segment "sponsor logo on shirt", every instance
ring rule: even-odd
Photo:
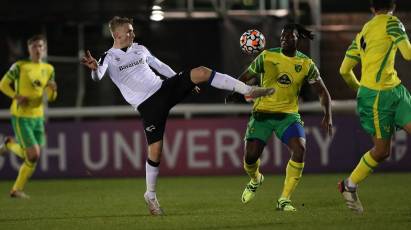
[[[139,58],[141,59],[137,60],[125,65],[119,66],[119,70],[121,71],[134,66],[141,64],[145,64],[145,60],[143,58]]]
[[[291,76],[292,75],[290,75],[286,73],[281,73],[277,78],[277,84],[280,86],[278,87],[285,88],[289,87],[292,84],[293,80]]]

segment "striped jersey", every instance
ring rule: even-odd
[[[394,68],[395,57],[397,49],[397,44],[401,41],[408,38],[403,25],[398,18],[389,14],[381,14],[375,16],[365,24],[362,30],[356,37],[346,52],[345,56],[361,62],[361,78],[360,83],[361,85],[374,90],[378,90],[389,89],[394,87],[401,83]]]
[[[24,96],[28,98],[28,106],[22,106],[17,104],[17,100],[13,99],[11,107],[11,114],[18,117],[36,118],[44,116],[43,99],[43,95],[45,91],[46,86],[49,81],[54,81],[55,74],[53,66],[47,63],[42,62],[38,63],[27,60],[18,61],[13,64],[4,77],[9,78],[14,84],[14,89],[16,94]]]
[[[253,108],[254,111],[273,113],[298,113],[298,99],[301,88],[304,82],[307,81],[311,84],[321,79],[320,78],[320,74],[316,66],[312,60],[298,50],[296,56],[292,57],[288,57],[281,52],[281,48],[274,48],[262,51],[249,66],[248,71],[255,74],[260,74],[262,87],[271,87],[275,88],[275,93],[269,96],[258,98],[255,102]]]

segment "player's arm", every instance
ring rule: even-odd
[[[11,86],[18,77],[19,75],[19,68],[17,64],[14,64],[10,69],[3,77],[0,82],[0,91],[12,99],[16,99],[18,104],[20,105],[24,105],[28,103],[28,98],[24,96],[18,94]]]
[[[354,40],[347,50],[343,61],[341,65],[339,70],[340,74],[349,87],[353,88],[356,92],[360,86],[360,84],[358,80],[353,71],[354,67],[361,61],[360,59],[360,55],[356,42],[356,40]]]
[[[399,49],[401,54],[405,60],[411,60],[411,45],[404,26],[398,18],[394,17],[389,20],[388,21],[386,27],[386,32],[391,39],[398,48]]]
[[[51,74],[51,76],[48,82],[47,81],[46,89],[47,97],[49,102],[55,101],[57,97],[57,83],[55,81],[55,74],[54,69],[53,67]]]
[[[323,107],[324,116],[322,121],[321,124],[324,130],[326,130],[327,134],[331,136],[332,134],[332,119],[331,98],[329,92],[320,76],[319,72],[317,68],[314,64],[312,64],[309,71],[307,79],[309,84],[313,87],[319,98],[321,106]]]
[[[85,55],[81,60],[81,64],[82,64],[91,70],[91,74],[92,78],[94,81],[98,81],[102,79],[104,76],[108,67],[108,65],[106,59],[106,55],[108,54],[104,54],[100,59],[99,62],[92,56],[89,50],[87,50]]]
[[[11,86],[13,82],[13,81],[8,75],[8,73],[7,72],[1,80],[0,83],[0,91],[2,92],[9,97],[13,99],[16,95],[16,92]]]
[[[153,55],[151,54],[147,48],[143,46],[143,49],[147,56],[147,64],[164,77],[169,78],[176,76],[176,72],[170,67],[166,64],[161,61]]]

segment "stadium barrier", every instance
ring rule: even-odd
[[[128,118],[118,119],[106,118],[102,119],[52,120],[47,123],[47,144],[42,153],[34,178],[53,178],[122,177],[141,176],[145,175],[146,143],[143,129],[138,116]],[[198,105],[196,113],[190,114],[184,114],[187,105],[175,107],[174,114],[182,114],[192,119],[180,118],[173,118],[168,121],[164,142],[164,150],[161,166],[162,176],[211,175],[231,175],[244,174],[242,167],[242,160],[244,144],[243,140],[248,118],[247,116],[224,116],[194,117],[199,114],[199,108],[204,109],[207,115],[211,112],[204,107]],[[359,124],[358,118],[353,112],[342,110],[343,113],[336,113],[334,117],[334,135],[330,138],[319,128],[322,117],[319,113],[304,113],[303,118],[305,125],[307,145],[306,165],[305,173],[350,172],[364,152],[371,147],[371,140],[363,131]],[[411,167],[411,156],[406,154],[411,147],[411,141],[404,131],[397,132],[393,140],[392,156],[376,171],[409,171]],[[283,173],[289,155],[285,147],[278,138],[273,137],[269,140],[262,156],[262,171],[269,173]],[[18,158],[10,153],[0,157],[0,178],[11,179],[15,177],[20,163]],[[232,105],[217,106],[222,114],[237,114],[227,108],[237,108],[237,113],[247,113],[251,110]],[[12,134],[11,126],[8,120],[0,123],[0,137]],[[77,110],[77,116],[97,116],[90,111],[83,110],[81,115]],[[106,108],[106,116],[115,108]],[[130,113],[124,110],[124,117]],[[319,109],[313,106],[311,111]],[[136,115],[135,111],[131,110],[131,114]],[[55,118],[60,115],[55,113]],[[225,113],[221,110],[225,107]]]

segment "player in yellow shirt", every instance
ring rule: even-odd
[[[27,42],[30,59],[18,61],[12,65],[10,69],[0,81],[0,91],[12,99],[11,109],[11,118],[13,128],[17,141],[8,136],[0,146],[0,155],[7,151],[14,153],[24,161],[19,170],[18,176],[10,193],[10,197],[21,198],[30,198],[24,192],[24,187],[30,177],[33,173],[40,155],[41,148],[45,143],[43,95],[46,92],[49,101],[54,101],[57,96],[57,86],[54,80],[54,70],[53,66],[42,61],[46,53],[47,46],[46,39],[43,35],[33,35]]]
[[[259,172],[260,157],[266,144],[273,132],[289,149],[291,156],[286,168],[286,176],[281,196],[277,201],[277,210],[286,211],[297,211],[292,205],[290,198],[301,177],[304,166],[304,158],[306,149],[303,122],[298,111],[298,99],[301,87],[306,82],[313,86],[319,97],[324,110],[324,117],[321,124],[330,136],[332,131],[331,99],[329,93],[320,76],[318,69],[311,59],[297,50],[298,40],[307,38],[313,39],[312,33],[298,24],[287,24],[282,31],[280,39],[281,48],[276,48],[265,50],[255,59],[239,80],[246,82],[260,78],[260,86],[276,88],[274,94],[256,99],[246,132],[245,141],[244,169],[251,179],[244,191],[241,198],[243,203],[248,203],[255,197],[256,191],[264,179],[263,174]]]
[[[339,71],[347,84],[357,91],[357,109],[363,129],[372,136],[374,146],[362,156],[358,164],[347,179],[339,182],[339,190],[342,194],[348,207],[355,212],[362,213],[363,207],[358,197],[357,190],[358,184],[371,174],[375,167],[390,156],[391,138],[396,128],[402,128],[411,134],[411,97],[409,92],[402,84],[394,68],[395,55],[398,49],[406,60],[411,60],[411,46],[403,25],[398,18],[392,15],[395,8],[394,0],[371,0],[371,7],[374,17],[368,21],[349,47]],[[361,79],[359,83],[352,70],[361,61]]]

